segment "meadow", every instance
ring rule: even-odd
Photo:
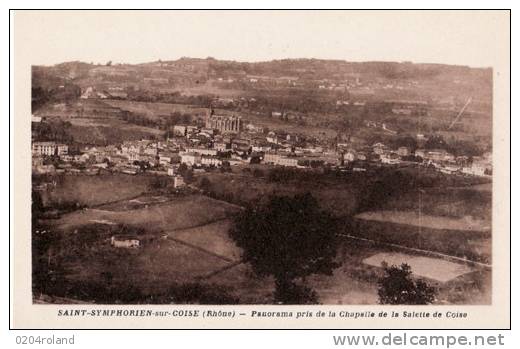
[[[136,175],[63,176],[59,178],[55,189],[47,193],[46,204],[51,205],[66,201],[77,201],[86,207],[62,215],[56,219],[47,219],[39,222],[56,235],[47,247],[35,255],[37,266],[51,268],[54,276],[41,281],[44,294],[57,297],[56,302],[73,299],[95,303],[181,303],[230,304],[236,302],[244,304],[269,304],[273,302],[274,279],[255,276],[249,265],[241,261],[241,251],[228,236],[233,216],[242,209],[238,205],[244,202],[263,201],[271,194],[292,195],[302,191],[301,183],[294,181],[283,183],[269,181],[234,169],[233,173],[212,172],[197,176],[197,184],[205,176],[211,183],[202,193],[182,194],[167,194],[154,192],[149,185],[154,176]],[[490,261],[490,231],[439,229],[372,219],[351,218],[357,211],[360,192],[353,182],[317,181],[309,189],[323,206],[349,222],[345,224],[345,233],[381,242],[373,243],[343,237],[340,242],[337,260],[341,265],[330,275],[312,275],[304,281],[316,291],[320,304],[377,304],[377,280],[383,271],[378,265],[363,262],[382,253],[396,255],[403,254],[402,250],[384,244],[392,243],[446,253],[486,263]],[[433,281],[439,290],[438,303],[489,304],[490,271],[469,265],[471,271],[447,280]],[[135,249],[114,248],[110,243],[110,237],[131,230],[142,237],[142,247]],[[446,260],[429,257],[433,267],[446,264]],[[410,260],[425,258],[421,253],[405,252]],[[418,269],[417,278],[426,276]]]
[[[118,173],[108,173],[94,176],[84,175],[63,175],[53,176],[52,179],[56,183],[55,187],[48,191],[42,192],[42,199],[45,206],[51,207],[58,204],[75,202],[82,206],[93,206],[127,199],[136,197],[148,191],[154,176],[135,176]],[[41,178],[35,178],[33,185],[39,182]]]

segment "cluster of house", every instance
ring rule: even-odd
[[[488,152],[479,157],[456,156],[443,149],[418,149],[414,151],[408,147],[403,146],[396,149],[392,149],[380,143],[354,150],[348,143],[338,143],[335,150],[311,149],[296,148],[289,152],[285,152],[281,149],[266,152],[263,157],[263,162],[269,164],[301,168],[312,168],[324,165],[339,166],[345,166],[352,165],[353,170],[358,170],[362,171],[367,168],[362,164],[373,163],[378,163],[386,165],[394,165],[414,163],[435,168],[444,174],[462,174],[487,177],[492,176],[492,154]]]
[[[94,87],[90,86],[80,91],[82,92],[80,96],[81,99],[99,99],[116,98],[127,99],[128,95],[124,88],[119,86],[108,87],[108,89],[102,90],[98,90]]]
[[[314,168],[322,166],[346,166],[350,164],[377,163],[392,165],[414,162],[432,166],[445,173],[461,173],[480,176],[487,176],[491,174],[491,153],[471,159],[463,156],[456,157],[443,149],[418,149],[414,151],[407,147],[392,149],[380,143],[354,150],[350,143],[324,144],[319,140],[281,131],[265,133],[253,125],[244,125],[240,117],[211,115],[207,118],[205,127],[185,125],[177,125],[173,127],[173,136],[163,141],[151,140],[126,141],[119,145],[110,145],[102,147],[86,147],[76,154],[70,154],[67,145],[50,142],[33,142],[33,171],[38,172],[51,172],[55,171],[97,173],[102,169],[130,174],[136,174],[143,171],[174,176],[180,187],[184,184],[178,170],[181,163],[198,171],[225,166],[245,165],[262,163],[297,168]],[[45,156],[58,156],[60,161],[55,169],[55,164],[43,164]],[[364,166],[352,166],[360,170]]]
[[[488,152],[479,157],[472,157],[471,159],[467,156],[456,156],[443,149],[417,149],[414,151],[407,147],[400,147],[396,150],[388,149],[383,143],[377,143],[373,145],[373,153],[378,154],[381,162],[387,164],[397,164],[409,161],[412,157],[412,161],[419,162],[424,165],[431,166],[446,174],[455,174],[457,173],[478,176],[491,176],[492,172],[492,154]]]

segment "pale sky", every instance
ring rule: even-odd
[[[425,63],[441,63],[467,65],[477,67],[493,67],[497,61],[497,54],[509,46],[509,14],[505,12],[465,11],[416,12],[404,11],[377,12],[373,11],[254,11],[216,11],[212,12],[164,11],[121,12],[111,11],[57,11],[25,12],[14,13],[14,45],[19,39],[24,41],[24,47],[34,47],[32,64],[53,64],[75,60],[98,63],[105,63],[110,60],[116,63],[140,63],[158,60],[174,60],[183,56],[202,58],[210,56],[219,59],[243,61],[262,61],[287,58],[307,58],[338,59],[350,61],[409,61]]]

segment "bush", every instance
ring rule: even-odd
[[[263,177],[265,172],[260,169],[254,169],[253,172],[253,176],[258,178],[259,177]]]
[[[318,304],[318,297],[316,292],[307,286],[301,285],[296,284],[291,282],[286,285],[277,285],[274,295],[275,301],[280,303],[287,304]]]
[[[399,267],[395,266],[389,266],[384,263],[383,265],[385,274],[378,282],[379,287],[378,290],[379,299],[381,304],[404,305],[422,305],[434,303],[436,293],[436,289],[430,286],[422,280],[413,281],[411,268],[408,264],[404,263]]]

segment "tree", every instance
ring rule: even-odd
[[[181,163],[178,168],[178,170],[179,174],[184,175],[185,173],[188,169],[187,165],[185,163]]]
[[[415,151],[417,148],[417,142],[414,137],[406,136],[404,137],[400,137],[395,140],[393,145],[397,148],[402,147],[407,147],[411,149],[411,151]]]
[[[189,170],[186,170],[182,176],[183,176],[185,182],[188,183],[188,184],[193,182],[194,175],[193,174],[193,170],[191,169],[187,169]]]
[[[204,191],[208,191],[211,189],[212,185],[211,181],[206,177],[202,177],[199,183],[199,188]]]
[[[315,303],[317,299],[316,295],[307,287],[298,285],[294,282],[299,278],[301,282],[305,284],[305,277],[314,274],[322,274],[331,275],[333,271],[338,265],[334,260],[337,252],[337,239],[338,225],[336,220],[330,213],[319,208],[318,203],[312,195],[307,193],[292,197],[282,196],[273,196],[265,206],[249,207],[236,217],[230,235],[243,250],[242,256],[245,261],[250,263],[255,273],[260,276],[274,275],[276,285],[275,300],[286,304]]]
[[[430,137],[429,137],[424,146],[427,149],[441,149],[446,147],[446,142],[442,136],[440,135],[434,135]]]
[[[264,171],[260,170],[262,169],[255,168],[252,173],[253,173],[253,176],[258,178],[259,177],[263,177],[264,175]]]
[[[151,180],[150,185],[151,189],[156,190],[166,188],[168,185],[168,180],[164,177],[157,176]]]
[[[391,304],[395,305],[399,304],[418,305],[430,304],[435,300],[436,290],[435,288],[430,286],[422,280],[414,280],[411,276],[412,273],[411,268],[408,264],[404,263],[399,267],[394,265],[390,266],[383,262],[384,274],[380,279],[378,283],[378,291],[379,299],[381,304]]]
[[[416,178],[409,173],[401,171],[390,170],[390,171],[383,174],[373,182],[366,183],[362,190],[361,198],[358,205],[358,211],[361,212],[380,208],[391,199],[402,195],[408,191],[417,187]]]
[[[33,227],[37,226],[38,220],[42,215],[44,211],[44,207],[43,200],[42,200],[40,192],[33,190],[32,191],[32,213],[31,211],[32,221]]]
[[[220,169],[222,173],[226,172],[230,172],[232,171],[229,161],[223,161]]]

